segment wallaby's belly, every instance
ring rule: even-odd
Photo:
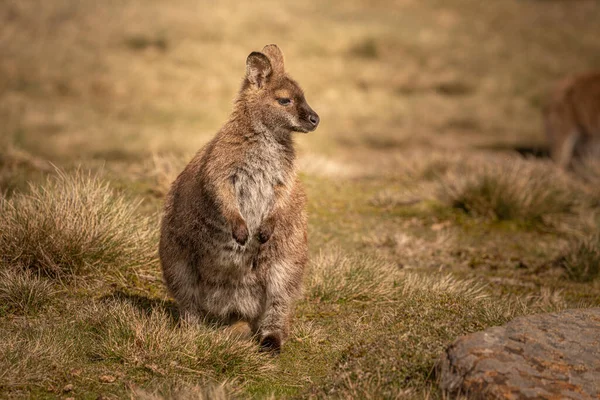
[[[201,282],[195,291],[196,301],[204,311],[212,315],[223,318],[233,314],[245,317],[251,319],[255,318],[261,313],[263,303],[264,291],[256,275],[252,274],[246,274],[242,279],[234,280],[217,284],[210,282]]]

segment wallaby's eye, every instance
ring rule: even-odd
[[[278,98],[277,100],[279,104],[283,106],[290,105],[292,101],[288,98]]]

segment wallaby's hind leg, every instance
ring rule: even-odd
[[[301,260],[305,257],[301,255],[300,259],[294,262],[293,259],[272,261],[272,263],[267,270],[266,301],[264,311],[260,319],[256,321],[258,337],[260,342],[261,350],[279,353],[282,346],[288,337],[290,321],[293,310],[294,302],[299,294],[299,283],[302,279],[302,274],[304,261]]]
[[[268,300],[267,307],[265,314],[260,324],[259,332],[260,336],[260,346],[262,351],[270,351],[278,353],[289,334],[289,323],[291,308],[291,299],[287,299],[277,296]]]
[[[564,169],[568,169],[575,155],[576,147],[580,140],[581,134],[577,128],[576,120],[571,108],[566,105],[564,100],[548,108],[545,113],[544,119],[546,134],[550,150],[550,154],[555,163]]]
[[[579,140],[580,134],[576,131],[571,131],[567,136],[563,138],[562,142],[556,146],[556,152],[554,157],[559,166],[564,169],[568,169],[571,165],[575,151],[576,146]]]

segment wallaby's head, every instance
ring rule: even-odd
[[[252,52],[248,57],[246,63],[246,75],[241,89],[240,98],[249,111],[254,122],[259,123],[266,128],[272,131],[286,130],[306,133],[315,130],[319,123],[319,117],[306,101],[304,94],[297,82],[287,75],[284,69],[284,61],[282,52],[276,45],[272,44],[264,47],[261,52]]]

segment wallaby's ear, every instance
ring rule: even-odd
[[[280,50],[278,46],[274,44],[271,44],[266,46],[262,49],[262,53],[266,55],[269,59],[271,63],[274,73],[279,74],[284,74],[284,59],[282,51]]]
[[[246,76],[250,83],[257,86],[259,88],[263,86],[272,73],[272,67],[268,57],[264,54],[259,52],[252,52],[248,57],[246,63]]]

